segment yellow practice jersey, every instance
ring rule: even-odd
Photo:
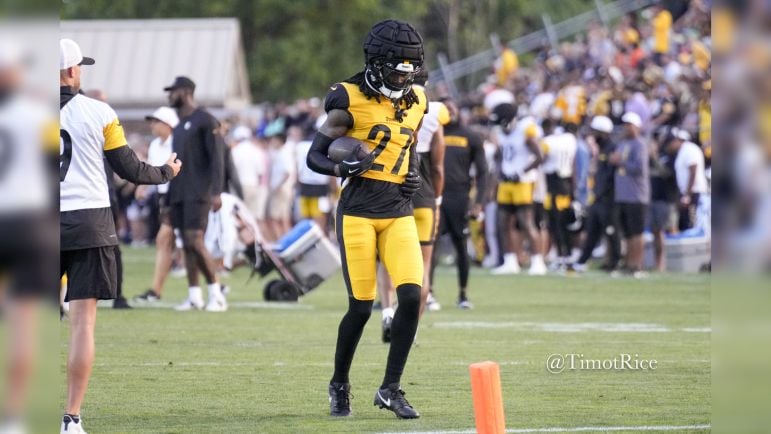
[[[581,85],[572,85],[561,90],[554,105],[561,110],[563,122],[569,124],[580,125],[586,112],[587,100],[586,90]]]
[[[358,85],[349,83],[338,83],[333,86],[325,101],[326,109],[344,109],[350,114],[354,122],[347,135],[363,142],[370,152],[374,151],[378,154],[373,167],[367,172],[361,175],[363,177],[401,184],[408,170],[410,151],[414,138],[414,134],[427,110],[427,102],[423,90],[418,87],[412,88],[418,97],[418,103],[405,110],[401,122],[396,118],[395,109],[389,99],[382,97],[379,102],[374,98],[368,99],[360,90]]]
[[[346,135],[357,139],[363,143],[369,152],[375,152],[377,156],[371,169],[359,176],[352,178],[345,183],[341,199],[342,211],[347,214],[375,218],[385,218],[412,215],[412,207],[410,199],[401,194],[400,187],[409,169],[410,154],[417,130],[428,107],[427,101],[424,91],[418,87],[412,88],[418,100],[408,108],[401,102],[402,117],[400,122],[396,114],[396,109],[388,98],[381,97],[379,102],[375,97],[368,98],[356,84],[344,82],[333,85],[325,100],[325,110],[344,110],[350,114],[352,122]]]

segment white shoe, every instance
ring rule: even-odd
[[[486,255],[482,262],[482,267],[487,269],[491,269],[497,266],[497,259],[489,255]]]
[[[461,300],[457,302],[457,307],[462,310],[470,310],[474,308],[473,304],[468,300]]]
[[[10,418],[1,422],[0,423],[0,434],[27,434],[28,431],[23,423],[19,420],[14,418],[15,419]]]
[[[176,306],[173,310],[180,311],[200,310],[204,308],[204,303],[202,298],[192,298],[188,298],[181,304]]]
[[[60,434],[87,434],[82,425],[82,418],[78,417],[74,418],[68,415],[63,415],[62,422],[60,430]]]
[[[441,310],[441,306],[439,302],[434,298],[433,294],[429,293],[428,295],[427,302],[426,306],[429,311],[437,311]]]
[[[185,267],[176,267],[171,269],[170,274],[173,278],[183,278],[187,276],[187,271]]]
[[[577,263],[573,263],[572,266],[573,271],[580,273],[582,273],[586,272],[588,268],[586,264],[582,264],[575,262]]]
[[[509,262],[504,262],[504,264],[495,268],[491,269],[491,274],[496,275],[505,275],[518,274],[522,271],[520,267],[517,263]]]
[[[210,297],[209,301],[205,309],[208,312],[224,312],[228,309],[226,300],[224,296],[220,296],[218,297]]]
[[[547,269],[546,265],[542,262],[533,262],[530,267],[528,271],[528,274],[532,276],[539,276],[546,275],[548,270]]]

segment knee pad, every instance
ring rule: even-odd
[[[412,306],[419,307],[420,303],[421,295],[421,286],[414,284],[408,283],[406,284],[399,285],[396,289],[399,304],[399,308]]]

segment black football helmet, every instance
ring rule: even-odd
[[[424,62],[423,41],[416,29],[406,22],[389,19],[375,24],[370,31],[363,45],[366,63],[365,78],[368,86],[390,99],[400,99],[411,87],[416,75],[422,67]]]

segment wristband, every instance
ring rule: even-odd
[[[436,202],[436,206],[441,206],[443,198],[442,196],[438,196],[435,200]]]

